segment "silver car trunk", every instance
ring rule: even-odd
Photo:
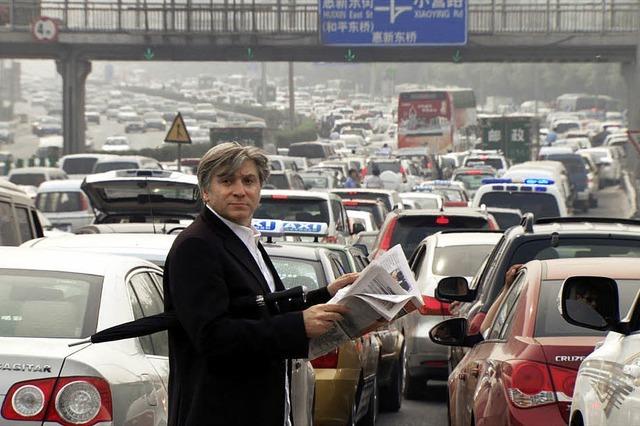
[[[27,338],[14,338],[0,337],[0,396],[4,396],[12,385],[19,382],[55,377],[59,376],[65,358],[82,349],[82,347],[68,347],[69,343],[77,341],[73,339]]]

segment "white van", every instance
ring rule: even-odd
[[[118,158],[116,155],[109,154],[80,153],[82,154],[72,154],[63,156],[59,160],[59,167],[68,175],[70,179],[79,179],[83,178],[87,175],[92,174],[96,163],[100,160],[106,160],[112,158]]]
[[[56,228],[68,232],[73,232],[82,227],[91,224],[95,218],[94,213],[87,196],[81,189],[82,180],[74,179],[55,181],[44,182],[38,189],[35,201],[36,206],[52,224]]]
[[[481,206],[519,209],[523,213],[530,212],[534,214],[535,218],[564,217],[568,215],[566,204],[563,196],[555,183],[546,179],[526,179],[522,182],[514,182],[510,179],[486,179],[484,184],[476,192],[471,206],[477,209]]]
[[[0,246],[18,246],[28,240],[44,236],[42,227],[37,212],[31,199],[16,185],[4,180],[0,180]]]

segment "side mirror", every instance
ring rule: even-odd
[[[559,304],[561,315],[568,322],[578,326],[601,331],[613,329],[617,329],[620,322],[618,289],[616,281],[610,278],[593,276],[577,276],[566,279],[561,287]]]
[[[439,300],[444,301],[448,301],[471,302],[475,300],[477,291],[468,288],[468,284],[466,278],[462,277],[447,277],[439,281],[435,293],[435,297]]]
[[[447,346],[453,346],[472,347],[483,340],[482,336],[479,333],[475,335],[469,336],[467,335],[468,329],[468,321],[464,318],[452,318],[439,323],[432,328],[429,333],[429,336],[434,343]]]
[[[363,224],[359,222],[357,222],[352,225],[352,230],[351,234],[353,235],[357,235],[358,233],[366,231],[366,230]]]

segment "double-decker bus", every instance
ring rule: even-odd
[[[440,152],[460,147],[462,140],[469,136],[469,130],[475,127],[477,123],[476,110],[476,99],[472,89],[459,89],[434,89],[399,93],[398,114],[398,148],[428,146],[434,154]]]

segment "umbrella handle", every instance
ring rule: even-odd
[[[90,336],[89,338],[87,338],[87,339],[72,343],[68,344],[68,347],[72,347],[77,346],[82,344],[91,343],[92,343]]]

